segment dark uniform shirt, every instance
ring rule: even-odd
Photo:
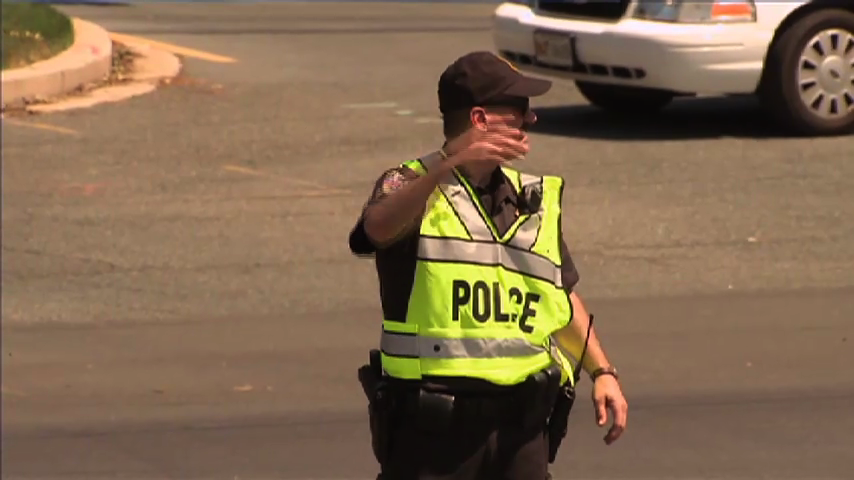
[[[417,225],[392,244],[380,249],[373,245],[364,230],[361,216],[349,237],[350,248],[353,253],[359,255],[375,254],[384,319],[402,321],[406,318],[410,293],[414,283],[418,238]],[[492,217],[499,234],[503,235],[516,219],[519,213],[527,208],[523,198],[518,197],[514,187],[500,169],[496,170],[484,187],[474,187],[481,203],[487,213]],[[409,181],[417,178],[417,173],[405,167],[388,169],[377,181],[372,194],[365,207],[377,202]],[[425,379],[427,385],[437,390],[474,390],[495,389],[493,385],[478,379],[443,378]],[[561,237],[562,267],[562,281],[568,295],[579,280],[579,276],[565,241]]]

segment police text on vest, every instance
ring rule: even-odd
[[[499,323],[518,321],[519,329],[526,333],[532,333],[534,328],[526,323],[532,318],[536,316],[536,311],[533,307],[538,303],[541,297],[536,293],[524,293],[516,287],[512,287],[507,290],[510,300],[517,304],[522,306],[521,314],[507,313],[502,309],[501,294],[502,289],[498,282],[493,282],[491,287],[486,282],[478,280],[471,284],[464,280],[457,279],[452,282],[452,317],[454,321],[459,321],[461,316],[461,309],[466,306],[471,306],[471,314],[474,320],[483,323],[492,320]]]

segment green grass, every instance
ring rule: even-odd
[[[57,55],[72,45],[74,40],[73,26],[70,19],[50,5],[45,3],[15,3],[3,1],[0,16],[2,20],[2,69],[18,68]]]

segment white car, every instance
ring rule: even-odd
[[[496,51],[519,69],[544,76],[574,80],[580,92],[589,102],[604,109],[627,112],[653,111],[665,107],[675,96],[756,94],[776,119],[803,135],[834,135],[854,132],[854,0],[521,0],[504,2],[494,11],[493,32]]]

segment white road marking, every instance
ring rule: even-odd
[[[440,124],[442,123],[442,119],[440,118],[426,117],[415,118],[415,123],[424,124]]]
[[[389,109],[399,107],[398,103],[394,102],[376,102],[374,103],[355,103],[342,105],[342,108],[355,109]],[[415,117],[413,119],[416,124],[442,124],[442,118],[432,117]],[[399,109],[394,112],[396,116],[406,116],[413,117],[417,111],[409,109]]]
[[[343,108],[358,109],[385,108],[393,108],[398,106],[398,104],[394,102],[379,102],[377,103],[360,103],[348,104],[342,105]]]

